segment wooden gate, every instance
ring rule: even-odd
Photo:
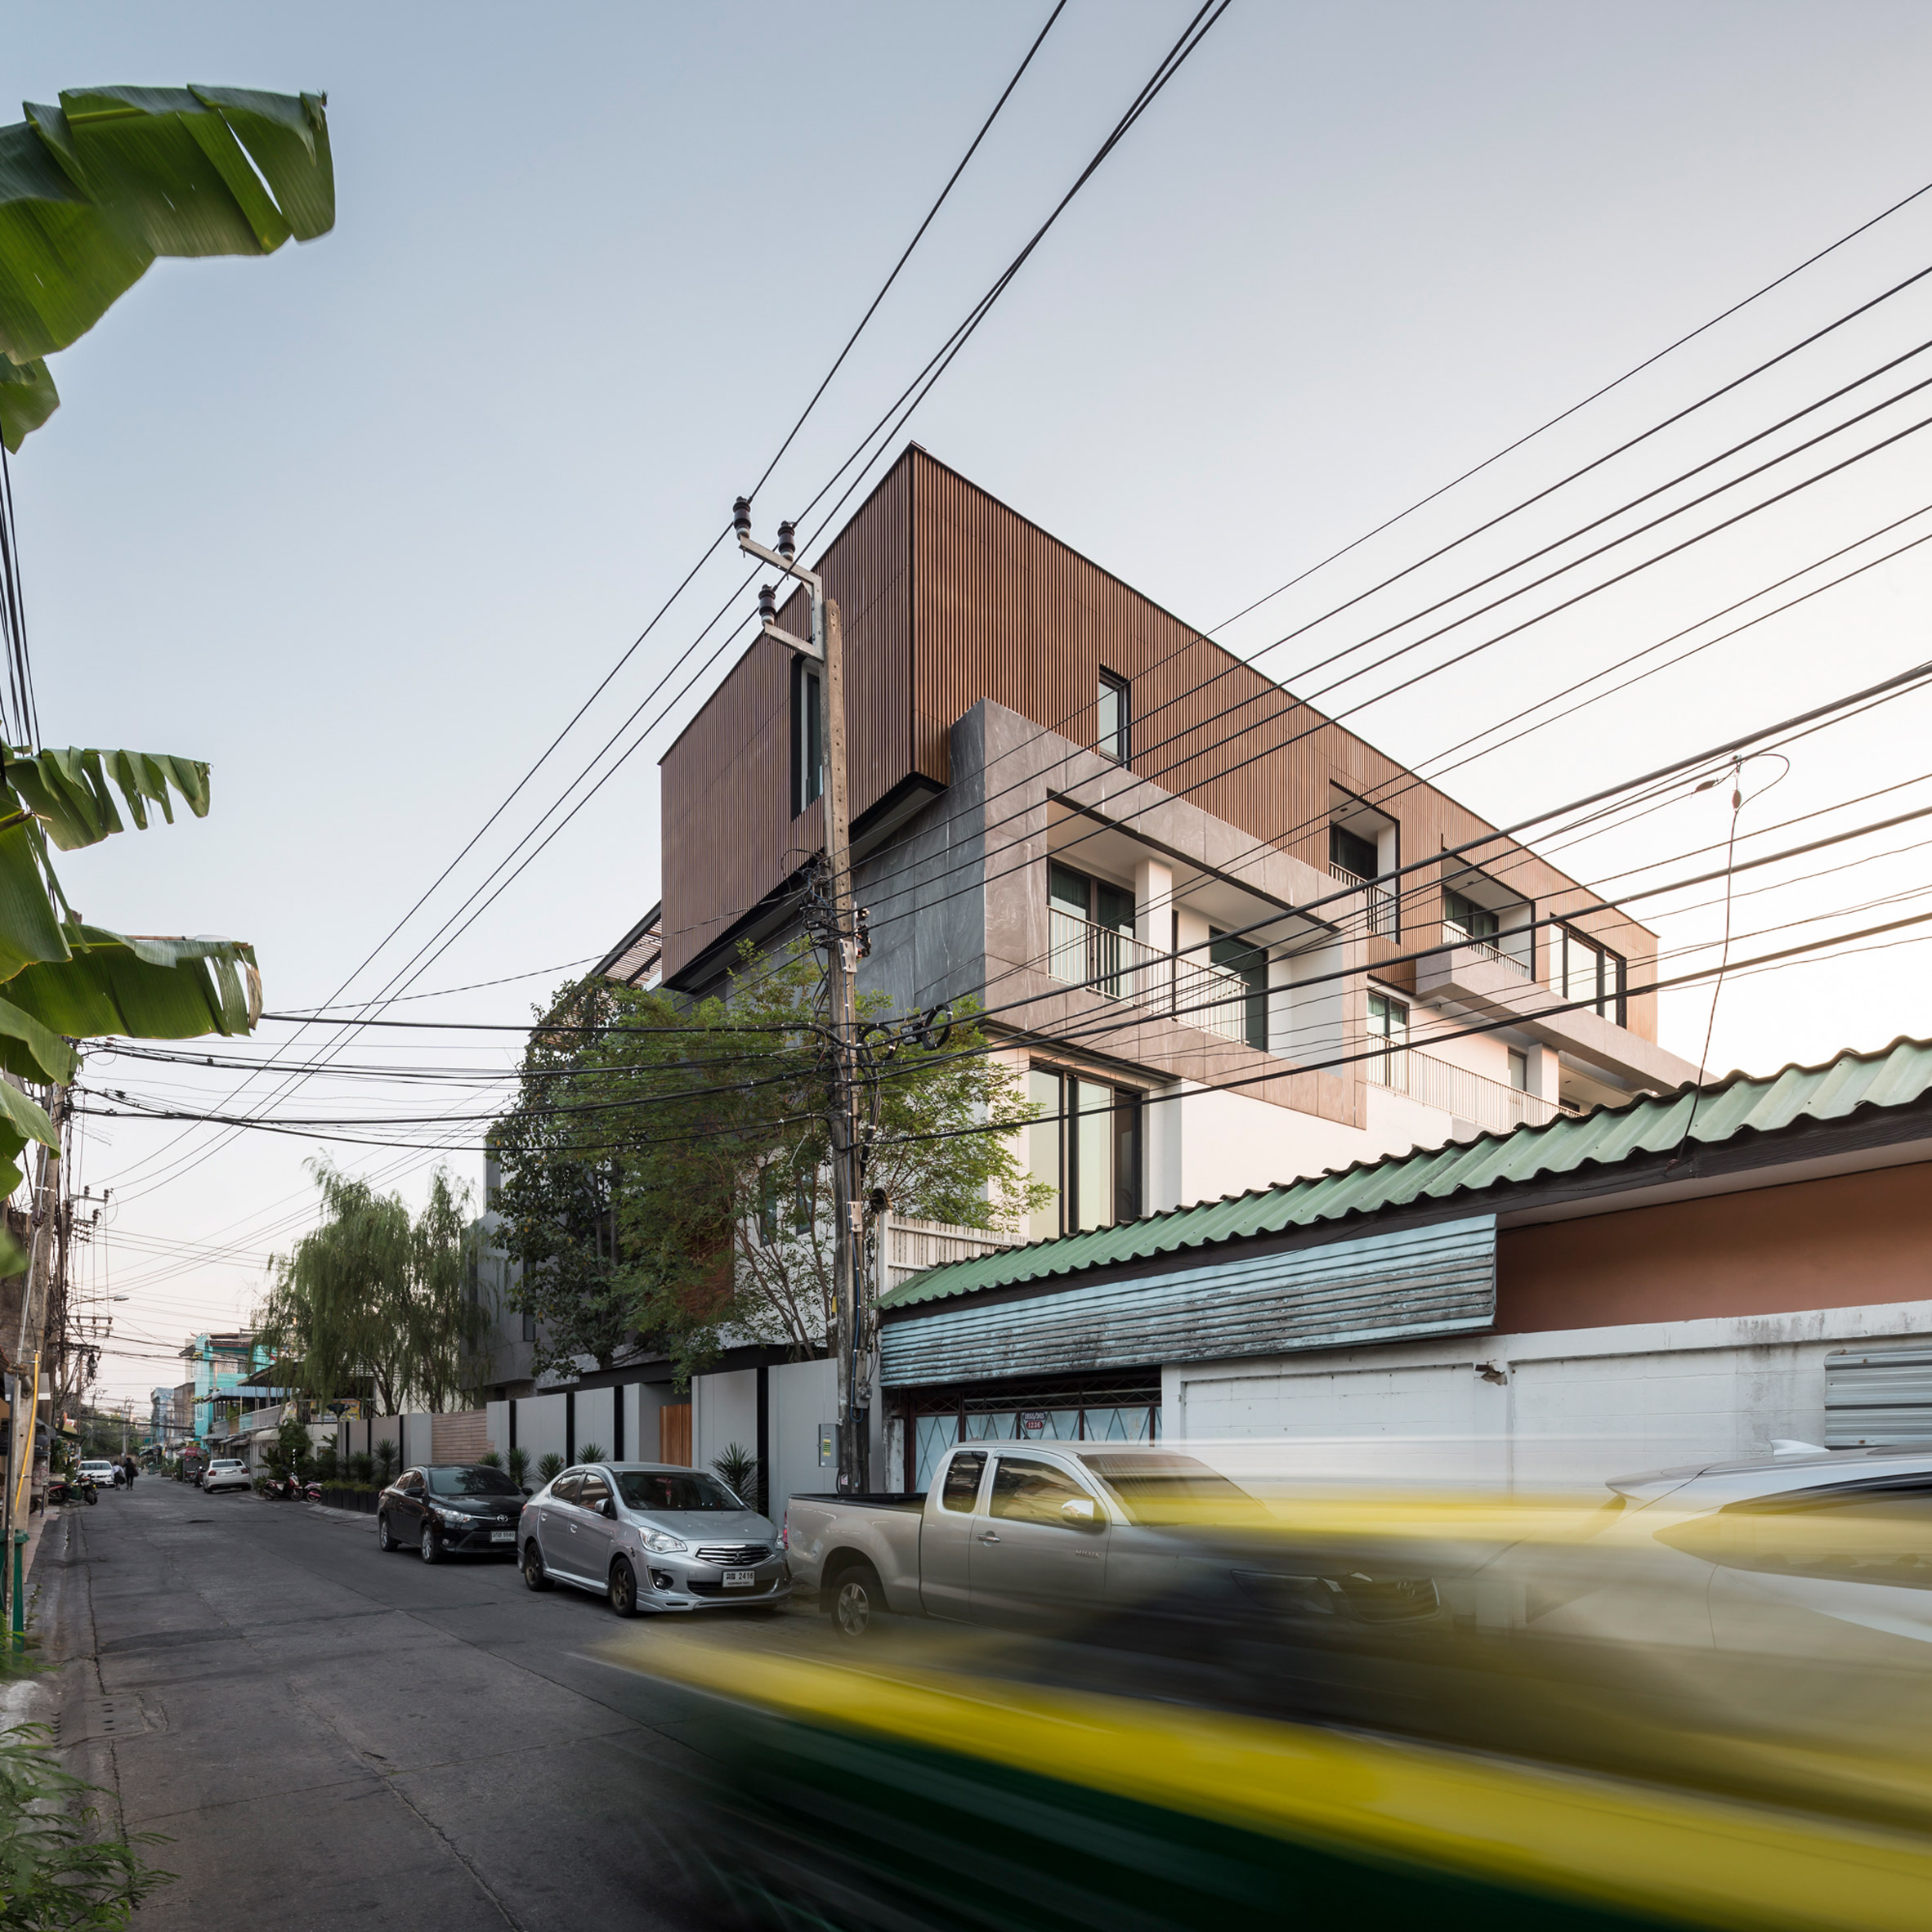
[[[663,1406],[658,1411],[659,1441],[659,1460],[664,1463],[690,1466],[691,1460],[692,1411],[690,1402],[681,1404]]]

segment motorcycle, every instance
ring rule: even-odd
[[[68,1486],[70,1497],[77,1494],[78,1500],[91,1506],[97,1502],[97,1485],[92,1477],[83,1473],[70,1479]]]
[[[311,1479],[304,1485],[303,1494],[306,1500],[320,1504],[323,1499],[322,1486],[319,1481]]]
[[[281,1500],[302,1500],[303,1489],[299,1479],[290,1476],[271,1476],[264,1484],[264,1493],[272,1498]]]

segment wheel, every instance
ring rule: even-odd
[[[398,1546],[391,1534],[386,1514],[379,1511],[377,1517],[376,1535],[378,1550],[386,1554],[394,1551]]]
[[[628,1559],[619,1557],[612,1565],[608,1584],[608,1598],[611,1608],[619,1617],[631,1617],[637,1613],[637,1585],[635,1573]]]
[[[857,1563],[842,1570],[832,1585],[831,1616],[835,1626],[842,1635],[854,1641],[866,1636],[885,1608],[883,1594],[877,1576],[869,1564]]]
[[[419,1554],[425,1564],[434,1564],[441,1560],[442,1553],[433,1527],[426,1524],[423,1531],[419,1545]]]
[[[541,1591],[551,1588],[551,1581],[545,1570],[537,1542],[533,1538],[525,1544],[521,1562],[521,1572],[526,1586],[533,1591]]]

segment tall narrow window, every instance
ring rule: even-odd
[[[1028,1093],[1040,1113],[1028,1129],[1031,1178],[1054,1189],[1054,1198],[1032,1214],[1027,1231],[1035,1240],[1136,1219],[1142,1211],[1141,1098],[1138,1093],[1048,1067],[1030,1068]]]
[[[1446,924],[1456,928],[1463,938],[1481,940],[1492,939],[1500,929],[1497,913],[1452,890],[1445,890],[1443,899],[1443,915]],[[1454,938],[1457,933],[1450,932],[1444,937]]]
[[[1528,1060],[1527,1052],[1512,1048],[1508,1049],[1509,1085],[1516,1091],[1527,1093],[1528,1086]]]
[[[1240,1006],[1241,1034],[1246,1044],[1261,1052],[1268,1050],[1267,1001],[1268,973],[1268,955],[1246,939],[1210,930],[1210,964],[1238,979],[1247,990]],[[1231,1004],[1221,1008],[1221,1017],[1232,1017],[1237,1009]]]
[[[794,655],[791,677],[791,753],[793,816],[797,816],[822,794],[824,781],[823,719],[819,669],[803,658]]]
[[[1096,749],[1104,755],[1125,764],[1129,756],[1129,686],[1125,680],[1102,670],[1099,675],[1097,698]]]
[[[1375,877],[1379,870],[1378,851],[1375,842],[1339,825],[1330,824],[1330,865],[1366,880]]]
[[[1382,993],[1371,991],[1367,1000],[1367,1020],[1371,1048],[1381,1044],[1384,1050],[1374,1053],[1366,1063],[1369,1080],[1402,1092],[1407,1088],[1407,1056],[1397,1049],[1407,1044],[1410,1012],[1407,1004]]]

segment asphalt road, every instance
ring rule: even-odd
[[[680,1885],[675,1851],[707,1721],[701,1700],[587,1654],[624,1627],[600,1600],[566,1588],[530,1594],[508,1560],[471,1559],[427,1566],[415,1554],[379,1554],[371,1519],[345,1520],[305,1505],[201,1492],[163,1478],[146,1478],[56,1524],[34,1572],[45,1654],[60,1663],[61,1741],[74,1769],[115,1791],[125,1830],[162,1831],[172,1841],[146,1855],[179,1876],[139,1913],[141,1932],[271,1923],[280,1932],[347,1925],[422,1929],[684,1928],[713,1923]],[[830,1641],[821,1620],[793,1615],[734,1621],[709,1639],[812,1649]]]

